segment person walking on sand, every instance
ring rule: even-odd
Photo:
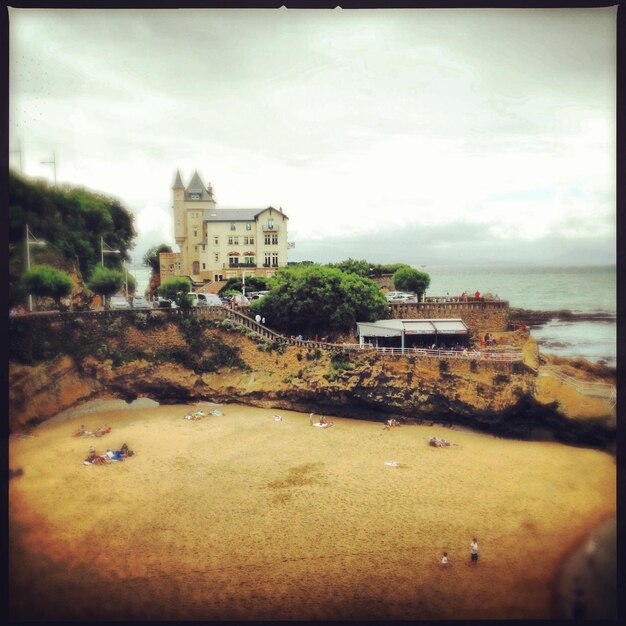
[[[471,540],[470,547],[470,552],[471,562],[475,564],[478,560],[478,553],[479,549],[477,541],[475,537]]]
[[[314,415],[315,414],[311,412],[309,416],[309,420],[310,426],[313,426]]]
[[[448,556],[447,552],[444,551],[442,556],[441,559],[441,566],[443,567],[447,567],[448,565]]]

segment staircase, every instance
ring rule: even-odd
[[[213,281],[205,284],[195,289],[196,293],[218,293],[225,286],[227,281],[223,280],[224,281]]]

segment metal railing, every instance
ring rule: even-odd
[[[394,356],[414,356],[452,359],[494,361],[505,362],[519,362],[523,360],[523,355],[521,351],[503,352],[484,350],[459,350],[419,348],[415,347],[409,348],[377,347],[370,344],[340,344],[344,351],[375,351],[380,354]]]
[[[551,375],[574,388],[582,395],[601,397],[607,399],[610,403],[615,404],[616,400],[616,386],[608,383],[602,383],[582,381],[563,373],[552,367],[548,366],[544,369],[548,370]]]

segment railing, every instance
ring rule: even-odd
[[[377,347],[370,344],[341,344],[344,352],[355,351],[375,351],[380,354],[394,356],[398,355],[403,356],[413,356],[430,357],[452,359],[477,360],[507,362],[519,362],[523,360],[523,356],[522,352],[515,351],[511,352],[500,352],[496,351],[431,349],[413,347],[409,348]]]
[[[584,395],[600,397],[607,399],[613,406],[616,401],[616,388],[613,384],[582,381],[561,372],[554,368],[549,366],[545,368],[551,375],[565,383],[575,388],[580,394]]]

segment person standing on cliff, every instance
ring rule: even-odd
[[[477,563],[478,559],[478,553],[479,549],[477,541],[475,537],[471,540],[470,547],[470,554],[471,562],[475,564]]]

